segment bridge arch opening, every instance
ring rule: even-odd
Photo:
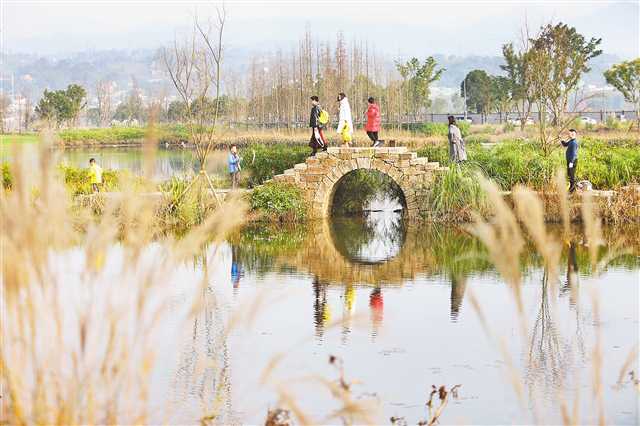
[[[327,208],[329,215],[333,217],[361,215],[383,212],[390,212],[403,213],[407,207],[407,201],[403,190],[393,178],[387,174],[374,169],[356,169],[346,173],[336,181],[331,189],[327,200],[328,204]]]

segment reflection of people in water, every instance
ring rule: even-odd
[[[351,321],[353,314],[355,311],[355,300],[356,294],[355,289],[353,285],[346,285],[344,289],[343,300],[344,306],[343,310],[342,331],[342,339],[343,343],[346,343],[347,338],[351,331]]]
[[[567,272],[566,283],[562,287],[560,291],[562,296],[568,292],[570,295],[570,305],[575,306],[577,302],[578,269],[576,249],[576,243],[572,241],[570,244],[567,259]]]
[[[318,277],[315,276],[312,284],[314,295],[314,316],[315,334],[317,338],[322,339],[325,325],[330,321],[330,313],[327,301],[327,295],[326,284],[321,283]]]
[[[376,337],[381,326],[383,321],[383,310],[384,306],[383,295],[380,287],[376,287],[371,293],[369,299],[369,305],[371,314],[372,324],[372,330],[371,334],[372,338]]]
[[[238,252],[239,250],[237,246],[232,246],[232,250],[231,273],[231,278],[232,284],[234,289],[238,289],[239,287],[240,280],[243,275],[242,267],[239,261],[239,256]]]
[[[464,276],[453,276],[451,279],[451,294],[450,317],[452,322],[457,322],[460,310],[463,300],[467,282],[467,278]]]

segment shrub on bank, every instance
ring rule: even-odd
[[[519,141],[505,141],[487,149],[477,144],[466,144],[469,161],[464,166],[481,170],[485,175],[498,183],[502,189],[509,190],[518,183],[537,189],[543,189],[549,186],[557,169],[566,167],[563,148],[559,147],[548,156],[544,156],[534,143]],[[637,143],[628,141],[623,143],[610,144],[588,138],[580,139],[580,147],[577,174],[579,180],[589,180],[596,189],[613,189],[618,187],[640,182],[640,148]],[[418,150],[418,155],[426,157],[431,161],[437,161],[444,165],[449,165],[448,144],[444,143],[428,145]]]
[[[448,171],[438,174],[434,182],[427,188],[422,189],[417,193],[421,204],[421,209],[430,220],[450,222],[466,222],[471,220],[472,211],[485,215],[488,211],[488,205],[485,194],[480,185],[476,170],[464,166],[452,165]]]
[[[255,144],[243,149],[243,160],[242,165],[245,170],[249,171],[249,176],[248,183],[250,187],[256,186],[278,174],[282,173],[287,169],[292,168],[295,164],[304,162],[310,153],[310,149],[306,146],[278,145],[267,146]]]
[[[274,182],[255,188],[251,194],[250,203],[251,209],[258,212],[266,219],[279,222],[295,222],[304,220],[307,214],[306,207],[306,202],[300,189],[290,184],[278,183]]]
[[[66,187],[73,195],[84,195],[93,193],[92,185],[90,183],[89,168],[79,168],[70,166],[60,165],[59,169]],[[118,189],[121,172],[110,170],[103,170],[103,184],[101,188],[102,191],[113,191]]]
[[[111,143],[133,141],[144,139],[147,132],[146,128],[132,127],[112,127],[110,128],[76,129],[66,129],[59,132],[58,137],[63,141],[69,143]]]
[[[1,165],[2,171],[2,185],[4,189],[11,189],[12,185],[12,177],[9,164],[5,162]]]
[[[446,137],[448,134],[448,123],[436,123],[430,122],[428,123],[424,123],[419,131],[427,136],[442,136]],[[469,134],[470,124],[466,122],[460,121],[456,123],[461,132],[463,137]]]
[[[207,215],[214,211],[217,206],[216,199],[209,194],[211,194],[203,179],[200,179],[192,185],[189,191],[185,192],[192,183],[194,178],[186,178],[173,176],[170,180],[165,182],[160,186],[160,190],[164,193],[164,198],[158,212],[159,218],[163,224],[165,229],[170,229],[179,233],[184,232],[190,228],[201,223]]]

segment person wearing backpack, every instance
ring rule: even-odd
[[[372,147],[378,147],[383,145],[384,141],[378,139],[378,132],[380,131],[381,123],[381,116],[379,106],[375,103],[375,99],[372,97],[368,97],[368,108],[366,112],[367,121],[365,126],[365,130],[368,136],[372,142]]]
[[[327,143],[322,130],[328,121],[328,113],[320,107],[318,96],[315,95],[310,97],[312,105],[310,115],[309,126],[312,130],[309,145],[312,149],[311,157],[316,155],[318,149],[327,150]]]
[[[351,112],[350,105],[345,93],[340,92],[337,99],[339,103],[339,121],[337,129],[337,133],[341,136],[343,142],[343,146],[348,147],[352,141],[353,127],[352,117]]]

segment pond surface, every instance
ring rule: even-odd
[[[55,147],[54,151],[58,156],[60,163],[77,167],[86,168],[90,158],[94,158],[103,169],[126,170],[136,175],[142,175],[144,171],[145,154],[142,148],[134,146],[126,147],[84,147],[59,149]],[[154,161],[154,179],[161,181],[167,180],[174,176],[181,176],[199,171],[199,163],[195,158],[195,151],[190,149],[174,148],[167,148],[160,146],[156,153]],[[207,165],[208,172],[212,175],[227,178],[227,152],[218,150],[211,153]],[[10,144],[3,144],[0,148],[3,160],[12,158],[13,152]],[[27,158],[30,151],[38,150],[38,144],[21,144],[26,151]]]
[[[638,341],[640,267],[638,245],[625,244],[636,252],[615,257],[598,274],[591,273],[587,250],[578,231],[564,249],[560,271],[555,281],[545,273],[539,257],[529,250],[524,256],[522,293],[524,322],[520,322],[512,292],[490,265],[480,244],[460,229],[433,226],[405,227],[397,213],[376,211],[363,218],[344,218],[313,224],[312,229],[253,226],[237,233],[224,245],[209,248],[217,253],[205,299],[220,309],[205,309],[178,339],[168,341],[159,351],[163,356],[156,391],[180,405],[172,422],[193,423],[200,419],[203,401],[212,401],[217,388],[224,401],[219,423],[263,424],[267,409],[278,406],[278,389],[284,389],[315,422],[321,422],[338,406],[326,387],[318,384],[317,378],[338,379],[338,370],[327,362],[331,354],[343,360],[346,380],[352,382],[352,393],[358,401],[379,400],[383,411],[373,418],[386,423],[391,416],[402,417],[411,425],[426,417],[425,404],[432,386],[461,384],[458,397],[450,401],[441,419],[441,424],[562,424],[558,401],[564,397],[571,408],[577,394],[580,404],[578,424],[597,424],[592,388],[594,347],[600,334],[604,407],[608,424],[637,424],[639,420],[638,394],[625,373],[623,385],[616,385],[623,364]],[[612,249],[618,237],[638,236],[636,227],[619,230],[604,229],[609,246],[602,254]],[[227,337],[221,326],[240,311],[254,319],[234,326]],[[181,282],[195,281],[202,272],[197,265],[182,270]],[[222,374],[196,373],[197,365],[217,364]],[[522,394],[519,398],[513,383],[522,383]],[[262,384],[261,377],[268,368],[270,379]],[[629,369],[638,372],[637,357]],[[269,367],[274,359],[281,359],[273,368]],[[472,305],[474,298],[482,313]],[[490,332],[482,326],[483,317]]]

